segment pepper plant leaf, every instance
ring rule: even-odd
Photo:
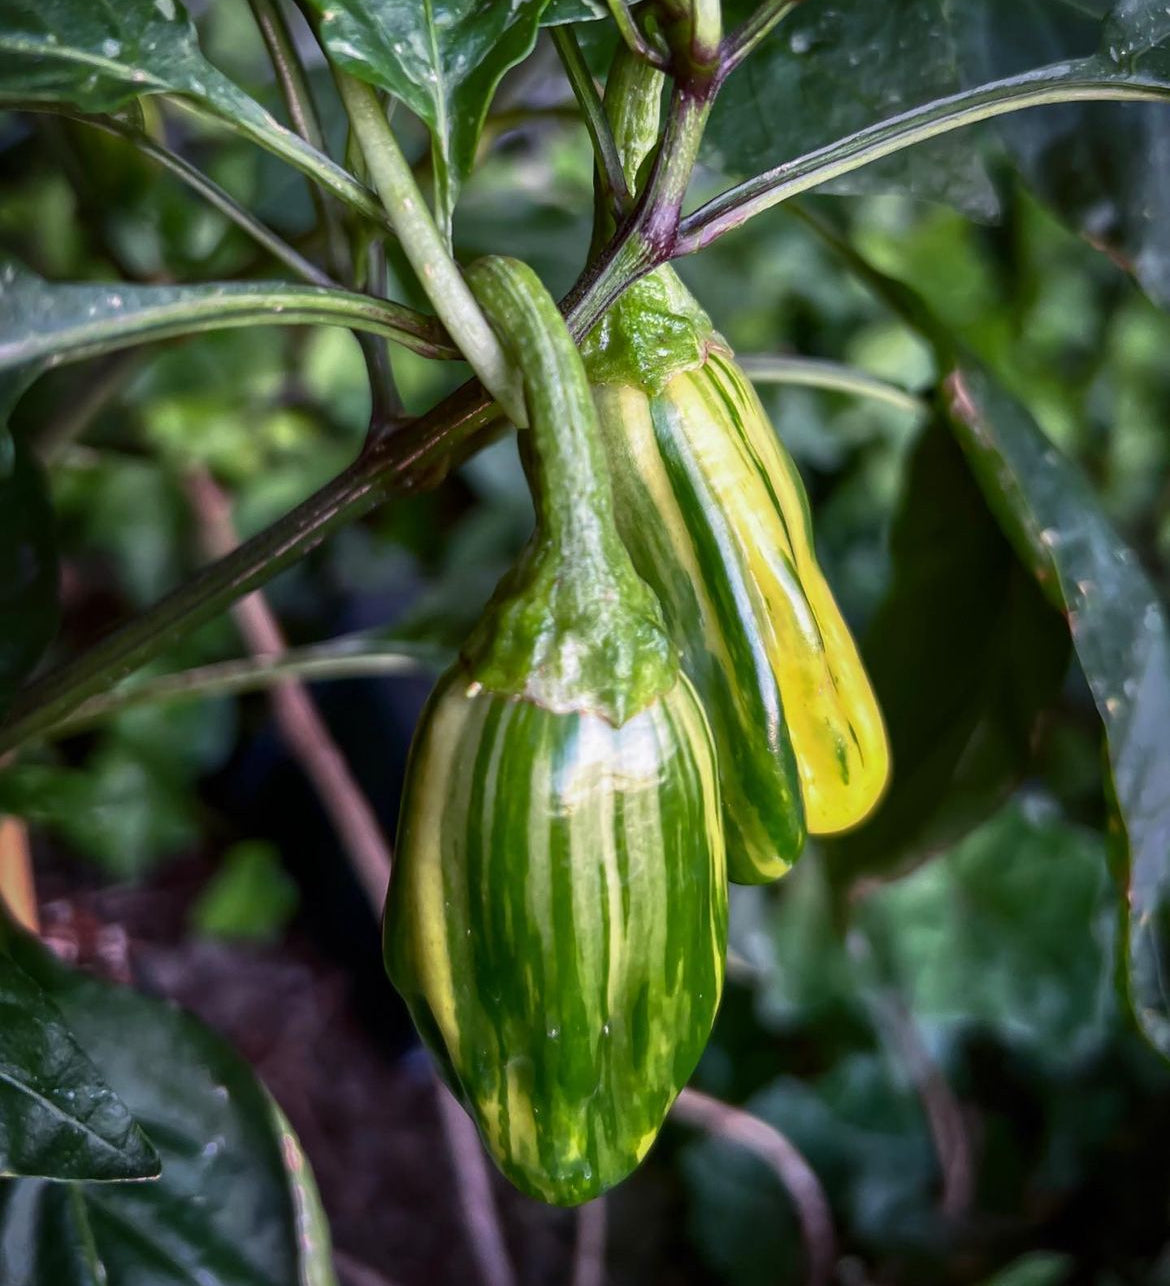
[[[396,96],[427,124],[431,134],[437,221],[450,240],[452,214],[460,186],[470,171],[487,109],[503,74],[531,52],[547,0],[514,0],[507,4],[485,4],[472,0],[310,0],[320,14],[320,36],[334,62],[352,75]]]
[[[55,1003],[12,959],[0,952],[0,1175],[100,1181],[152,1178],[159,1173],[159,1156],[136,1124],[124,1102],[113,1091],[77,1043]]]
[[[955,92],[961,87],[959,62],[942,0],[895,0],[879,6],[857,0],[804,0],[730,77],[716,102],[705,136],[705,155],[711,164],[729,174],[748,175],[763,171],[910,108]],[[836,181],[825,190],[846,193],[900,190],[928,198],[949,200],[973,216],[986,219],[996,215],[998,200],[976,149],[945,140],[916,147]],[[731,6],[727,21],[750,12],[750,6]]]
[[[1094,1053],[1117,1027],[1119,1012],[1110,979],[1116,897],[1109,880],[1103,835],[1067,822],[1051,800],[1024,790],[954,847],[900,880],[882,885],[859,901],[853,923],[865,941],[853,985],[864,995],[868,987],[893,988],[936,1050],[939,1036],[970,1031],[993,1032],[997,1041],[1061,1070]]]
[[[1110,13],[1105,28],[1103,47],[1117,61],[1124,62],[1153,51],[1170,41],[1170,10],[1159,0],[1117,0]],[[1161,57],[1166,59],[1167,55],[1164,50]]]
[[[891,535],[892,582],[864,638],[863,653],[887,723],[894,769],[891,787],[875,814],[861,827],[832,845],[829,866],[837,879],[850,880],[861,874],[889,874],[911,860],[955,841],[992,812],[1026,772],[1040,719],[1056,696],[1067,668],[1069,649],[1066,626],[1016,560],[941,418],[926,427],[910,461],[902,501]]]
[[[115,112],[142,95],[165,94],[191,100],[310,175],[372,217],[381,219],[381,210],[371,195],[347,172],[285,127],[202,55],[194,26],[179,0],[128,0],[97,4],[81,0],[0,0],[0,100],[26,105],[68,105],[89,114]]]
[[[1066,103],[1040,111],[1019,113],[1002,118],[995,127],[1022,178],[1061,219],[1132,274],[1156,303],[1170,305],[1170,112],[1163,104]],[[1170,52],[1156,47],[1170,35],[1170,21],[1164,7],[1144,0],[1122,0],[1106,24],[1060,0],[988,0],[954,7],[952,24],[967,80],[974,83],[997,79],[1040,65],[1095,56],[1100,66],[1122,77],[1128,71],[1163,80],[1170,74]]]
[[[1170,639],[1164,605],[1136,556],[1110,525],[1094,493],[1077,469],[1054,449],[1025,408],[1002,390],[973,361],[959,360],[945,384],[953,427],[984,494],[1019,554],[1049,598],[1066,614],[1074,647],[1103,725],[1114,799],[1115,837],[1125,888],[1121,902],[1124,915],[1126,991],[1139,1027],[1157,1050],[1170,1058],[1170,999],[1164,981],[1170,956]]]
[[[58,620],[58,573],[54,519],[43,471],[22,443],[6,435],[0,442],[0,714],[7,706],[16,688],[33,669],[56,631]]]
[[[1074,651],[1103,725],[1110,777],[1115,865],[1122,883],[1122,989],[1137,1026],[1155,1049],[1170,1059],[1170,998],[1164,982],[1170,960],[1170,640],[1165,607],[1134,552],[1114,530],[1086,478],[1050,442],[1026,408],[994,382],[978,361],[961,350],[948,330],[911,289],[879,271],[824,225],[813,224],[868,286],[932,344],[940,373],[945,413],[989,507],[1020,560],[1050,602],[1066,619]]]
[[[178,0],[130,0],[117,5],[84,3],[79,0],[1,0],[0,5],[0,89],[5,97],[37,102],[70,103],[86,112],[112,112],[145,94],[184,93],[230,110],[263,111],[202,57],[193,23]]]
[[[8,1286],[91,1286],[97,1281],[220,1286],[335,1286],[327,1230],[311,1173],[290,1126],[245,1063],[217,1036],[179,1009],[65,968],[34,940],[9,924],[0,924],[0,937],[18,966],[50,995],[81,1045],[157,1146],[162,1163],[161,1178],[151,1183],[58,1184],[27,1178],[0,1181],[0,1279]]]

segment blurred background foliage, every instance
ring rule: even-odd
[[[916,845],[822,844],[777,888],[734,890],[732,983],[697,1083],[777,1124],[805,1154],[827,1189],[842,1245],[841,1282],[1116,1286],[1170,1284],[1170,1074],[1126,1027],[1113,994],[1115,894],[1108,875],[1098,727],[1084,682],[1058,658],[1052,707],[1017,771],[971,814],[954,797]],[[345,466],[361,446],[369,408],[357,342],[342,330],[255,328],[193,338],[54,372],[36,384],[12,418],[15,435],[49,452],[64,572],[61,656],[177,584],[200,564],[183,476],[204,467],[230,492],[240,535],[256,532]],[[191,869],[176,934],[238,942],[240,967],[293,934],[347,970],[386,1057],[411,1057],[406,1020],[379,971],[374,923],[320,814],[283,751],[262,696],[136,708],[0,772],[0,810],[34,822],[38,859],[55,891],[166,886],[169,868]],[[1113,520],[1164,590],[1170,553],[1170,323],[1125,275],[998,169],[993,137],[975,174],[973,135],[949,138],[950,181],[968,184],[967,215],[1001,211],[992,223],[901,194],[818,198],[871,262],[918,290],[1087,472]],[[293,643],[364,631],[454,648],[526,536],[532,514],[511,440],[492,445],[435,492],[394,499],[271,583],[267,594]],[[121,142],[60,118],[7,115],[0,123],[0,245],[50,279],[200,280],[272,274],[271,265],[232,225]],[[928,432],[922,419],[877,403],[796,387],[760,390],[811,492],[819,556],[851,623],[877,664],[907,667],[919,624],[940,691],[948,684],[947,626],[969,632],[998,590],[993,553],[962,562],[968,582],[930,575],[930,533],[917,538],[923,579],[893,638],[880,636],[893,575],[890,538]],[[832,357],[915,390],[931,384],[931,352],[847,273],[802,221],[777,211],[679,267],[737,351]],[[747,1153],[670,1128],[647,1168],[614,1195],[612,1281],[797,1282],[803,1261],[794,1217],[776,1180]],[[506,79],[455,222],[459,254],[519,253],[562,293],[582,266],[589,235],[592,156],[549,47]],[[314,693],[384,825],[392,829],[408,737],[428,684],[425,676],[320,684]],[[187,155],[294,244],[311,248],[314,220],[304,180],[264,153],[190,119],[166,120]],[[267,106],[278,109],[262,48],[244,4],[216,3],[199,18],[204,51]],[[462,370],[394,351],[394,368],[408,409],[421,412],[462,377]],[[152,669],[161,672],[240,654],[241,643],[227,617],[176,644]],[[697,184],[713,191],[734,159],[713,146]],[[403,110],[394,120],[413,156],[423,158],[425,136]],[[640,1211],[679,1213],[659,1223],[650,1251],[638,1241]],[[949,534],[961,549],[977,537],[959,527]],[[326,1208],[345,1200],[322,1179]]]

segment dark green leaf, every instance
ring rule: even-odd
[[[873,818],[830,848],[830,866],[838,879],[850,880],[863,873],[888,873],[914,857],[953,841],[987,816],[1021,779],[1029,763],[1038,720],[1056,696],[1068,663],[1068,637],[1063,619],[1049,605],[1016,560],[945,426],[936,421],[927,427],[909,463],[902,503],[891,534],[892,583],[867,632],[862,650],[888,725],[894,772],[890,789]]]
[[[1170,41],[1170,9],[1160,0],[1117,0],[1110,13],[1105,28],[1103,47],[1117,62],[1126,62]]]
[[[1072,103],[1006,117],[996,125],[1023,177],[1063,220],[1131,272],[1157,303],[1170,306],[1170,173],[1164,159],[1170,152],[1170,112],[1162,105]],[[1093,55],[1101,46],[1108,68],[1165,75],[1170,68],[1165,55],[1145,61],[1138,56],[1170,33],[1165,7],[1142,0],[1127,0],[1116,9],[1102,36],[1102,23],[1058,0],[988,0],[955,8],[954,27],[967,79],[973,83],[1000,78],[1040,65]]]
[[[259,143],[306,171],[373,217],[382,218],[372,197],[349,174],[286,128],[202,56],[193,24],[179,0],[119,0],[115,3],[95,3],[85,0],[0,0],[0,99],[25,103],[68,104],[88,113],[112,112],[147,94],[175,94],[195,101]]]
[[[200,933],[210,937],[233,939],[272,940],[278,937],[296,908],[298,897],[297,886],[281,865],[279,852],[265,841],[245,841],[234,846],[224,854],[216,874],[203,890],[192,911],[192,921]]]
[[[959,69],[943,0],[895,0],[879,6],[859,0],[804,0],[731,76],[716,103],[706,134],[707,159],[726,172],[744,176],[763,171],[919,104],[953,93],[960,88]],[[950,200],[975,217],[993,217],[998,203],[975,148],[944,141],[917,147],[838,181],[827,190],[845,192],[907,190],[921,197]]]
[[[1111,527],[1086,480],[1050,444],[1027,412],[971,362],[962,362],[946,384],[955,430],[986,496],[1023,559],[1048,595],[1067,615],[1075,649],[1105,729],[1128,887],[1120,901],[1126,914],[1126,959],[1130,1000],[1141,1030],[1162,1053],[1170,1056],[1170,1002],[1164,981],[1170,958],[1170,648],[1164,606],[1133,553]]]
[[[230,751],[234,730],[234,707],[226,701],[202,701],[175,708],[144,706],[123,711],[102,730],[83,767],[24,759],[0,772],[0,811],[17,815],[64,838],[73,850],[90,857],[119,879],[133,878],[194,844],[199,837],[198,808],[192,792],[199,773],[219,767]]]
[[[0,713],[7,705],[16,687],[31,671],[55,633],[58,620],[57,558],[53,514],[42,470],[21,443],[6,437],[0,439]]]
[[[880,888],[859,905],[858,920],[872,946],[880,973],[924,1029],[977,1026],[1061,1068],[1099,1048],[1112,1014],[1111,961],[1114,904],[1102,837],[1063,822],[1052,805],[1039,800],[1015,800],[955,848],[896,883]]]
[[[43,1177],[70,1180],[118,1180],[150,1178],[159,1174],[159,1158],[121,1101],[77,1044],[58,1008],[29,976],[0,950],[0,1175]]]
[[[426,123],[432,134],[437,222],[448,232],[459,187],[471,168],[484,118],[501,76],[530,53],[547,0],[514,0],[507,4],[486,4],[470,0],[310,0],[321,15],[320,34],[333,61],[353,75],[397,96]]]
[[[184,93],[213,102],[218,101],[230,112],[238,109],[268,115],[207,62],[200,51],[196,31],[179,0],[123,0],[118,4],[93,4],[75,0],[0,0],[0,93],[9,98],[56,103],[67,102],[93,113],[115,111],[145,93]]]
[[[180,1010],[64,968],[34,941],[7,928],[11,955],[53,998],[82,1045],[155,1142],[163,1163],[158,1182],[60,1185],[25,1178],[0,1182],[0,1280],[7,1286],[115,1286],[334,1286],[327,1232],[309,1167],[287,1122],[243,1061],[218,1037]]]
[[[1075,1265],[1071,1256],[1045,1251],[1037,1251],[1021,1257],[993,1276],[982,1281],[978,1286],[1060,1286],[1069,1279]]]
[[[925,1244],[941,1230],[936,1198],[937,1164],[925,1120],[912,1088],[896,1081],[887,1062],[879,1055],[864,1052],[841,1059],[825,1076],[809,1081],[785,1075],[749,1100],[748,1109],[784,1133],[814,1168],[841,1223],[861,1245],[904,1249]],[[691,1193],[697,1243],[719,1273],[719,1280],[738,1286],[757,1286],[764,1281],[799,1281],[799,1238],[787,1196],[765,1164],[748,1151],[717,1139],[705,1139],[689,1147],[683,1168]]]

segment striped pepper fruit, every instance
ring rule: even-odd
[[[523,376],[531,429],[520,438],[539,518],[531,543],[496,593],[457,664],[440,680],[425,709],[411,751],[384,927],[386,965],[448,1081],[470,1110],[493,1157],[517,1187],[548,1202],[571,1205],[592,1198],[626,1176],[640,1162],[707,1042],[723,986],[727,912],[725,860],[713,744],[702,709],[665,632],[658,604],[636,573],[617,533],[597,422],[581,360],[550,297],[527,267],[493,257],[472,266],[467,279]]]
[[[621,297],[588,339],[584,352],[612,473],[619,528],[638,569],[661,600],[669,628],[704,703],[718,751],[730,879],[757,884],[782,876],[801,851],[806,833],[837,833],[858,823],[877,803],[889,774],[889,757],[883,721],[860,657],[815,557],[807,498],[799,475],[725,342],[668,266],[635,284]],[[659,97],[656,72],[619,54],[607,86],[607,106],[631,184],[655,134]]]

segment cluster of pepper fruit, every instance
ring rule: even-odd
[[[385,963],[449,1084],[474,1116],[489,1152],[517,1187],[548,1202],[571,1205],[594,1197],[629,1174],[644,1156],[707,1043],[722,992],[727,932],[727,881],[762,883],[783,875],[812,835],[852,827],[877,803],[890,769],[883,722],[856,648],[815,559],[807,502],[801,480],[729,349],[670,268],[661,268],[626,291],[578,352],[553,301],[530,269],[516,261],[489,257],[469,269],[468,282],[522,376],[530,429],[519,436],[538,521],[528,547],[498,589],[458,661],[440,680],[423,714],[411,752],[385,920]],[[658,105],[653,83],[636,95],[615,66],[606,100],[632,185],[640,162],[638,103]]]

